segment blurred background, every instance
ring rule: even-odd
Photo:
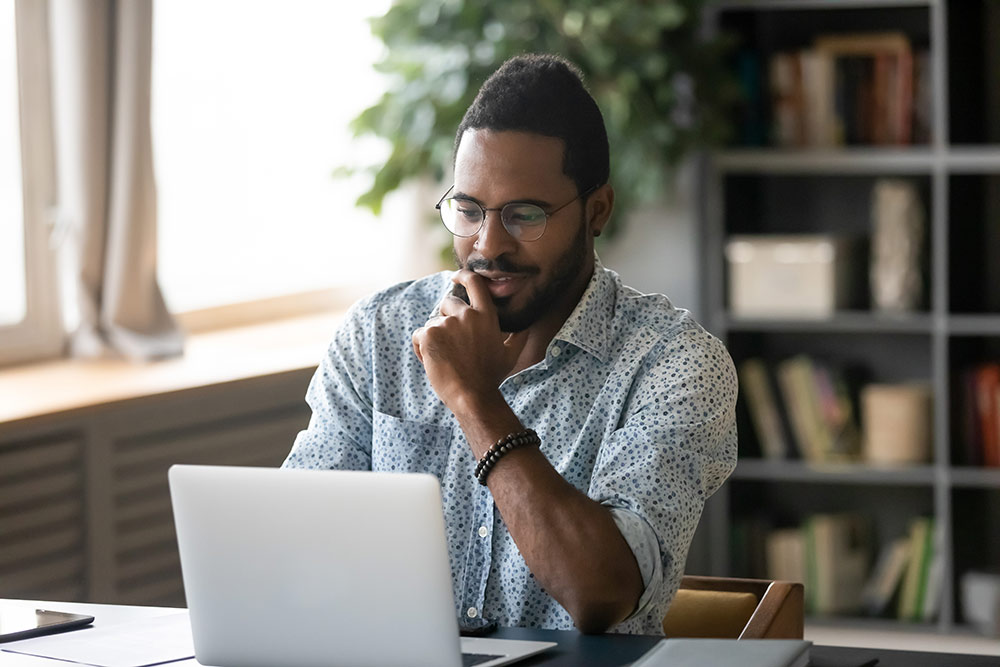
[[[688,560],[687,572],[806,581],[807,634],[831,643],[871,631],[940,646],[946,637],[1000,636],[1000,46],[1000,3],[996,0],[508,0],[248,1],[0,0],[0,597],[183,605],[165,471],[174,462],[278,466],[309,417],[304,390],[345,308],[372,290],[451,267],[450,238],[432,208],[451,183],[453,132],[482,81],[509,56],[528,51],[559,53],[578,64],[608,123],[617,202],[612,228],[597,247],[603,263],[640,291],[664,293],[727,343],[740,375],[740,462],[730,482],[709,501]],[[995,641],[983,640],[977,650],[1000,652]]]

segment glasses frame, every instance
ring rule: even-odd
[[[594,185],[579,193],[572,199],[548,211],[540,206],[529,202],[511,201],[500,207],[488,208],[483,206],[477,201],[466,198],[457,198],[475,205],[481,210],[481,220],[475,231],[469,234],[459,234],[451,230],[445,222],[442,211],[442,205],[445,201],[457,199],[447,197],[454,189],[454,183],[444,194],[435,206],[442,223],[451,234],[460,238],[470,238],[477,235],[482,229],[488,213],[492,211],[498,212],[504,228],[513,238],[523,242],[531,242],[540,239],[544,234],[549,218],[561,210],[578,200],[586,197],[601,186]],[[546,219],[538,236],[532,239],[521,239],[511,232],[503,212],[510,206],[527,205],[534,206],[543,212]]]

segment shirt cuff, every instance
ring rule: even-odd
[[[655,599],[655,593],[660,587],[663,577],[662,559],[656,534],[648,523],[632,511],[617,507],[609,507],[613,520],[632,551],[639,567],[644,587],[636,608],[623,623],[647,612],[650,605]]]

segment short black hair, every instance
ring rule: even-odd
[[[522,131],[560,139],[564,142],[563,173],[574,181],[579,193],[604,185],[609,180],[609,145],[603,117],[595,101],[584,85],[582,74],[576,66],[561,57],[547,54],[527,54],[514,57],[506,61],[485,81],[459,125],[455,140],[455,155],[466,130]]]

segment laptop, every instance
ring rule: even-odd
[[[420,667],[503,666],[553,647],[554,643],[459,636],[447,550],[439,482],[433,475],[343,471],[316,471],[241,467],[173,465],[169,471],[169,484],[196,659],[202,664],[220,667]]]

